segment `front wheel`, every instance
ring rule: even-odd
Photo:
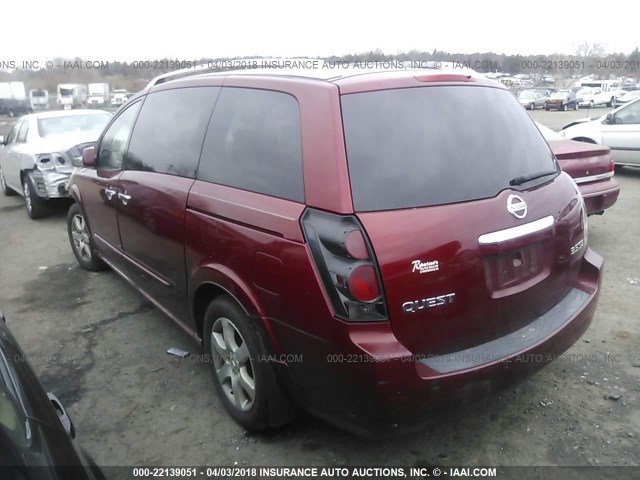
[[[252,431],[261,431],[277,425],[272,421],[272,412],[287,410],[288,404],[279,387],[272,367],[269,361],[265,344],[257,327],[239,306],[229,297],[224,296],[216,299],[209,306],[205,314],[204,333],[205,354],[211,355],[211,371],[217,392],[226,410],[235,421],[245,428]]]
[[[49,213],[49,207],[46,201],[37,195],[32,183],[26,175],[23,180],[23,192],[27,213],[30,218],[35,220],[44,217]]]
[[[67,217],[68,235],[72,250],[79,264],[87,270],[92,271],[104,270],[107,266],[97,254],[83,213],[79,205],[76,202],[69,210]]]

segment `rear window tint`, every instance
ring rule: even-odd
[[[206,136],[198,172],[198,179],[299,202],[304,201],[300,115],[298,103],[294,97],[285,93],[255,89],[224,87],[221,92]]]
[[[342,95],[343,120],[354,207],[358,211],[390,210],[452,203],[492,197],[510,186],[508,182],[518,176],[556,169],[555,161],[542,136],[517,100],[506,90],[487,87],[457,86],[441,86],[400,89]],[[548,181],[549,176],[521,186],[528,188],[537,183]]]

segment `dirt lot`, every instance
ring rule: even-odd
[[[306,415],[288,427],[269,434],[248,435],[226,415],[215,393],[205,365],[167,355],[167,347],[178,347],[197,354],[199,350],[182,331],[111,272],[89,273],[79,268],[68,244],[65,222],[66,205],[61,205],[53,216],[40,221],[28,220],[21,197],[0,197],[0,304],[12,329],[47,388],[57,394],[69,410],[78,431],[78,441],[103,465],[175,464],[278,465],[412,465],[416,464],[463,465],[640,465],[640,318],[640,254],[637,246],[640,235],[640,169],[626,169],[616,175],[623,188],[618,203],[603,216],[589,218],[589,246],[605,257],[605,272],[598,312],[586,335],[562,357],[541,372],[503,393],[439,415],[421,433],[381,442],[364,441]],[[595,112],[534,112],[533,117],[555,129],[575,116],[593,116]],[[617,401],[604,399],[609,394],[621,395]]]

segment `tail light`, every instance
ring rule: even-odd
[[[359,221],[353,216],[342,216],[308,208],[301,220],[303,230],[324,287],[337,317],[351,321],[387,321],[387,310],[381,285],[380,273],[370,244]]]
[[[613,172],[615,169],[615,162],[612,156],[611,158],[608,167],[607,171],[609,172]]]

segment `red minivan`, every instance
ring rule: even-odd
[[[273,69],[160,77],[121,109],[104,131],[95,149],[83,151],[83,167],[73,175],[69,189],[75,201],[68,214],[69,241],[80,264],[91,271],[109,266],[204,346],[218,394],[230,415],[247,429],[259,430],[284,424],[299,407],[355,431],[371,434],[415,424],[431,409],[499,389],[548,363],[572,345],[588,327],[595,312],[603,259],[588,248],[585,204],[574,181],[561,169],[538,129],[504,86],[479,76],[440,71],[316,71]]]

